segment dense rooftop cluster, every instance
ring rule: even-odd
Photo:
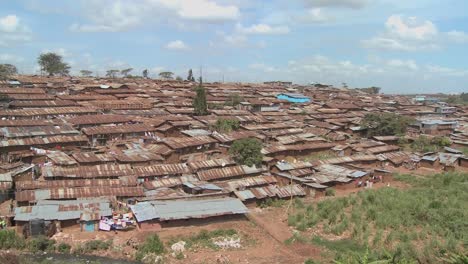
[[[35,218],[59,221],[85,219],[89,210],[97,217],[111,214],[109,201],[129,204],[140,225],[150,221],[163,221],[247,213],[247,207],[266,199],[286,199],[296,196],[318,196],[331,187],[340,188],[355,187],[354,182],[379,174],[386,175],[399,168],[414,169],[423,166],[448,170],[467,169],[468,161],[462,150],[468,146],[468,106],[449,106],[436,100],[425,100],[420,97],[374,94],[361,90],[336,88],[324,85],[297,86],[290,83],[272,82],[263,84],[219,83],[205,83],[208,115],[195,115],[192,103],[198,83],[144,79],[108,79],[30,76],[19,76],[16,82],[2,81],[0,85],[3,107],[0,111],[0,185],[2,202],[12,198],[15,202],[10,212],[1,212],[19,225]],[[412,118],[412,122],[404,134],[368,136],[367,129],[362,126],[362,119],[369,113],[391,113]],[[237,163],[229,153],[230,147],[236,140],[254,138],[261,142],[263,158],[261,164],[251,167]],[[419,140],[424,133],[429,139],[443,137],[451,140],[444,148],[433,151],[417,151],[408,147]],[[231,131],[215,131],[218,120],[235,120],[240,125]]]

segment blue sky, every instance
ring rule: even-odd
[[[190,67],[198,77],[198,67],[203,66],[203,76],[209,81],[239,81],[258,82],[270,80],[286,80],[301,83],[319,82],[340,85],[345,82],[352,87],[381,86],[386,93],[468,92],[468,1],[464,0],[274,0],[267,1],[237,0],[42,0],[0,0],[0,63],[14,63],[22,73],[34,73],[38,71],[36,59],[41,52],[52,51],[61,54],[72,67],[72,73],[77,74],[84,68],[103,76],[108,69],[134,68],[133,74],[140,74],[146,67],[154,77],[161,71],[172,71],[185,78]]]

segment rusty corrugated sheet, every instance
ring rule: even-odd
[[[4,140],[0,141],[0,148],[4,147],[23,146],[39,146],[52,144],[65,143],[83,143],[88,142],[88,138],[84,136],[80,136],[76,135],[78,136],[53,136],[45,138],[28,138],[20,139]]]
[[[142,187],[120,187],[116,188],[104,187],[75,187],[73,188],[58,188],[43,190],[28,190],[16,192],[16,200],[21,202],[24,201],[32,201],[54,199],[60,200],[61,199],[68,199],[85,198],[105,196],[127,197],[131,197],[144,196],[144,192]]]
[[[67,119],[65,120],[68,122],[75,125],[83,125],[102,124],[123,123],[131,121],[132,119],[131,117],[124,115],[105,114],[101,114],[99,115],[88,115],[75,117]]]
[[[94,135],[117,134],[126,134],[137,133],[152,132],[157,130],[153,127],[148,125],[140,124],[129,124],[127,125],[105,126],[98,126],[94,127],[84,128],[82,130],[83,133],[89,136]]]
[[[186,174],[190,173],[190,170],[187,165],[182,163],[177,163],[179,164],[162,164],[142,167],[138,167],[134,169],[134,173],[139,177],[151,177],[177,175]]]
[[[163,142],[169,147],[173,149],[180,149],[190,147],[202,146],[202,145],[215,143],[219,142],[217,140],[208,136],[197,136],[199,137],[195,137],[173,138],[165,138]]]
[[[88,186],[101,187],[108,187],[131,186],[137,186],[137,181],[135,177],[125,177],[125,179],[91,179],[69,180],[58,180],[36,181],[17,181],[15,184],[16,189],[19,190],[47,189],[56,188],[84,187]]]
[[[26,109],[14,109],[0,110],[0,117],[20,117],[25,116],[23,117],[29,116],[27,117],[34,116],[45,116],[49,115],[54,116],[60,115],[75,114],[83,114],[96,113],[97,110],[87,107],[55,107],[53,108],[48,108]]]
[[[111,177],[128,176],[134,174],[132,169],[129,165],[125,165],[121,164],[119,165],[103,164],[105,165],[89,166],[82,166],[74,168],[50,167],[42,167],[42,175],[47,178],[50,177],[60,177],[83,178],[106,177]]]
[[[200,180],[207,181],[226,179],[240,176],[256,174],[262,173],[266,169],[262,168],[257,168],[240,165],[238,166],[233,166],[221,168],[212,169],[200,171],[197,172],[197,176],[198,176]]]

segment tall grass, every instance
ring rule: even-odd
[[[348,231],[346,240],[330,242],[322,239],[314,238],[311,242],[324,246],[335,252],[336,257],[346,262],[354,258],[356,254],[363,254],[363,248],[372,247],[368,259],[380,259],[384,258],[426,262],[434,262],[434,258],[439,260],[448,254],[465,252],[468,241],[468,173],[445,173],[424,177],[416,177],[408,175],[400,175],[396,177],[411,184],[412,188],[404,190],[390,188],[372,189],[360,192],[349,197],[345,197],[323,200],[314,205],[303,205],[303,209],[299,209],[289,216],[288,224],[303,232],[309,228],[321,227],[323,232],[339,236]]]

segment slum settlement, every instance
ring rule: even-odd
[[[336,190],[371,187],[373,182],[389,180],[393,172],[417,170],[423,168],[434,171],[453,170],[468,170],[468,159],[461,150],[468,148],[468,108],[464,106],[450,106],[439,101],[418,97],[372,94],[361,90],[337,88],[325,85],[301,86],[280,82],[258,84],[224,83],[204,83],[208,112],[202,115],[196,114],[193,104],[198,83],[184,81],[140,79],[108,79],[60,77],[19,76],[17,80],[0,82],[1,106],[0,113],[0,192],[1,214],[9,226],[24,234],[65,232],[70,229],[88,232],[159,230],[172,226],[205,224],[209,221],[242,217],[262,202],[295,197],[318,199],[331,188]],[[414,120],[403,135],[369,136],[361,121],[368,113],[394,113]],[[242,163],[230,153],[231,146],[242,139],[256,139],[261,145],[261,162],[252,166]],[[403,145],[419,140],[422,134],[430,140],[440,136],[451,142],[443,148],[432,151],[416,151]],[[218,125],[227,120],[237,125],[223,129]]]

